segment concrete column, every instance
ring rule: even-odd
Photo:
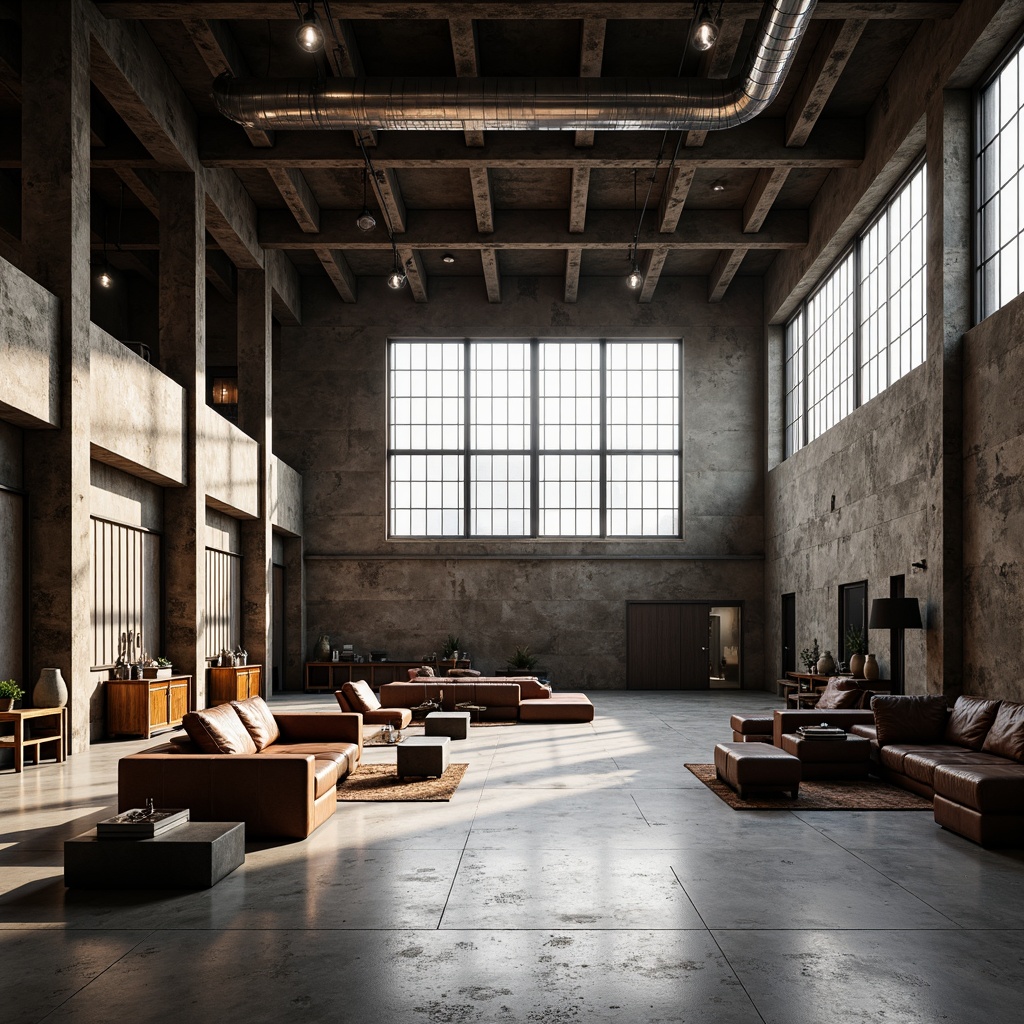
[[[302,537],[291,537],[285,540],[285,587],[286,615],[285,662],[282,689],[299,690],[304,689],[304,671],[306,635],[306,607],[304,587],[304,541]]]
[[[90,421],[89,400],[90,236],[89,213],[90,153],[89,40],[80,0],[54,0],[41,18],[37,4],[23,3],[22,210],[22,241],[41,283],[60,299],[60,425],[56,431],[25,431],[25,483],[29,495],[31,568],[30,678],[23,682],[30,693],[41,667],[59,666],[68,685],[72,750],[81,752],[90,744],[90,712],[95,702],[98,725],[102,728],[102,701],[93,702],[89,674],[92,659],[90,591]]]
[[[164,545],[165,647],[176,668],[193,676],[195,707],[205,707],[206,682],[205,615],[205,547],[206,489],[202,460],[203,428],[206,411],[205,268],[205,216],[203,187],[192,172],[165,172],[160,175],[159,345],[161,369],[186,390],[185,487],[165,489]]]
[[[781,464],[785,457],[785,328],[781,325],[767,325],[765,332],[764,367],[764,426],[767,458],[765,471],[769,472]]]
[[[272,503],[270,470],[272,454],[271,290],[265,271],[239,269],[237,277],[238,424],[241,429],[259,444],[260,507],[257,519],[243,522],[241,527],[242,565],[241,571],[242,637],[251,662],[263,665],[262,688],[265,695],[270,692],[272,565]]]
[[[907,578],[907,596],[917,596],[927,608],[927,683],[912,663],[907,666],[906,692],[920,692],[924,682],[928,692],[954,697],[961,691],[963,639],[962,604],[963,449],[962,350],[964,333],[970,328],[972,283],[971,240],[973,217],[971,182],[972,148],[972,102],[968,90],[937,92],[927,107],[927,130],[927,363],[929,406],[934,412],[928,427],[929,482],[927,572]]]

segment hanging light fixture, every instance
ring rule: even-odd
[[[97,283],[104,289],[111,289],[114,285],[114,278],[108,265],[104,263],[97,278]]]
[[[360,231],[367,233],[375,229],[376,225],[376,219],[370,211],[367,204],[367,169],[364,165],[362,177],[363,193],[363,200],[361,212],[356,219],[356,225]]]
[[[702,52],[706,52],[714,46],[718,36],[722,2],[719,3],[717,16],[712,16],[710,9],[710,3],[704,0],[695,3],[694,19],[696,23],[691,36],[693,47]]]
[[[633,209],[635,220],[635,230],[627,256],[631,264],[631,269],[626,278],[627,287],[634,291],[639,290],[643,283],[643,276],[639,268],[637,254],[637,248],[639,235],[643,217],[643,210],[638,214],[637,189],[637,169],[633,168]],[[643,209],[646,210],[646,201]]]
[[[299,46],[308,53],[318,53],[324,46],[325,38],[319,18],[315,10],[315,3],[310,0],[306,12],[303,16],[301,23],[296,32],[296,40]]]
[[[407,276],[402,268],[396,245],[392,239],[393,259],[393,268],[387,279],[388,287],[396,291],[402,289],[405,285],[407,280]]]
[[[96,281],[99,286],[105,290],[109,290],[113,288],[115,284],[115,278],[107,256],[107,219],[106,210],[104,207],[103,220],[102,247],[103,257],[96,277]],[[120,238],[118,241],[118,248],[120,248]]]
[[[634,261],[632,264],[632,268],[626,279],[627,286],[633,291],[640,289],[643,283],[643,277],[639,269],[638,264]]]

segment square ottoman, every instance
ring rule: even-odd
[[[864,779],[869,774],[870,762],[870,743],[868,739],[858,736],[847,735],[846,740],[817,739],[804,737],[794,733],[786,733],[781,736],[781,748],[799,759],[802,766],[802,778],[806,780],[825,779]]]
[[[801,763],[798,758],[779,748],[762,743],[725,742],[716,744],[715,751],[716,776],[732,787],[742,799],[750,789],[787,789],[796,800],[801,776]]]
[[[397,748],[397,774],[400,779],[407,776],[428,777],[432,776],[441,777],[449,764],[449,749],[451,741],[448,736],[418,736],[405,739]]]
[[[458,711],[452,712],[443,711],[428,713],[425,720],[425,737],[442,736],[463,740],[468,738],[471,713],[467,711]]]
[[[733,733],[733,740],[739,742],[763,742],[773,744],[773,716],[733,714],[730,719],[730,723]]]

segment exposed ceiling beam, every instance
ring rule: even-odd
[[[375,174],[370,176],[370,183],[380,208],[395,234],[404,233],[407,229],[407,213],[395,170],[389,167],[380,167],[375,158]]]
[[[267,171],[302,230],[311,233],[319,232],[320,223],[320,207],[307,182],[301,172],[287,168],[271,168]]]
[[[180,20],[190,17],[220,18],[243,20],[297,20],[293,0],[162,0],[97,0],[95,6],[108,18]],[[381,20],[392,19],[441,20],[451,17],[503,20],[521,20],[524,6],[520,3],[497,3],[486,1],[449,3],[444,0],[405,0],[401,2],[363,1],[344,4],[346,16],[354,20]],[[851,17],[904,20],[951,18],[960,4],[958,0],[819,0],[814,13],[816,18],[841,20]],[[677,3],[620,1],[603,3],[558,2],[530,5],[529,18],[562,20],[592,17],[634,20],[679,20],[681,5]],[[762,4],[756,0],[727,0],[722,5],[722,18],[756,19],[761,14]]]
[[[638,302],[646,304],[651,302],[665,263],[668,253],[666,248],[649,249],[644,257],[641,269],[643,280]]]
[[[762,169],[758,174],[745,202],[743,210],[743,231],[749,233],[758,232],[786,180],[789,172],[787,168],[775,168],[773,169]]]
[[[317,248],[314,251],[341,298],[344,302],[353,303],[357,301],[357,286],[356,279],[342,253],[336,250]]]
[[[582,233],[585,229],[585,224],[589,191],[590,169],[586,167],[573,167],[571,175],[571,181],[569,215],[569,232],[574,233]]]
[[[671,173],[670,180],[667,186],[663,191],[658,213],[659,225],[659,231],[663,233],[670,233],[676,230],[696,169],[692,167],[675,167]]]
[[[648,132],[603,132],[600,147],[579,150],[563,132],[490,132],[483,150],[468,148],[450,132],[385,132],[373,158],[376,168],[465,168],[478,165],[498,169],[588,166],[595,168],[653,168],[657,156]],[[864,158],[864,127],[862,119],[821,119],[806,146],[792,149],[784,144],[785,127],[783,118],[759,118],[727,131],[710,134],[703,148],[679,150],[675,166],[723,169],[780,166],[814,168],[857,167]],[[287,167],[333,169],[363,167],[362,155],[340,144],[337,132],[276,132],[274,149],[255,151],[238,127],[220,118],[210,118],[200,124],[200,154],[206,167],[243,168],[276,164]],[[12,158],[19,144],[0,135],[0,160]],[[112,155],[99,150],[93,157],[109,167]]]
[[[580,78],[599,78],[601,74],[606,33],[607,19],[588,17],[583,19],[581,41],[580,67],[579,72]],[[589,147],[594,145],[595,132],[591,131],[576,131],[574,142],[577,147]]]
[[[427,303],[427,280],[420,255],[413,248],[406,246],[399,246],[398,253],[406,274],[409,287],[415,302],[420,303]]]
[[[15,100],[20,101],[22,93],[21,80],[21,55],[20,38],[15,31],[0,31],[0,86],[5,87]]]
[[[805,144],[846,66],[868,22],[864,19],[827,23],[786,113],[786,145],[799,146]]]
[[[742,35],[746,19],[739,17],[724,17],[714,47],[702,57],[700,76],[712,79],[724,79],[729,77]],[[700,130],[692,130],[684,133],[684,146],[689,147],[699,147],[705,144],[708,132]]]
[[[489,174],[486,167],[474,167],[469,170],[471,187],[478,231],[484,234],[494,232],[494,218],[493,201]]]
[[[582,257],[582,248],[575,246],[566,249],[566,259],[564,293],[564,302],[574,304],[577,300]]]
[[[469,18],[451,18],[449,24],[456,76],[472,78],[479,77],[480,71],[477,35],[475,22]],[[464,134],[466,146],[479,147],[484,146],[485,140],[483,131],[475,130],[467,130]]]
[[[236,297],[237,277],[236,269],[227,256],[222,251],[206,249],[205,269],[206,279],[222,297],[233,303]]]
[[[350,21],[346,19],[334,18],[333,23],[337,39],[338,49],[331,64],[337,69],[336,73],[342,77],[360,78],[364,76],[364,68]],[[369,127],[353,132],[357,146],[360,140],[366,147],[374,147],[378,144],[379,138],[377,131]]]
[[[146,208],[154,216],[159,216],[159,190],[157,173],[148,169],[134,168],[125,165],[117,169],[117,174],[124,184]]]
[[[481,249],[481,261],[488,301],[492,303],[501,303],[501,282],[498,255],[494,249]]]
[[[300,325],[302,307],[300,278],[295,266],[285,254],[280,252],[267,252],[265,258],[265,269],[267,281],[272,291],[272,313],[282,324]]]
[[[723,251],[719,256],[709,278],[708,287],[708,301],[712,303],[720,302],[736,274],[748,250],[741,248]]]

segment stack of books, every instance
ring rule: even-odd
[[[798,735],[805,739],[828,740],[845,740],[847,735],[845,731],[841,728],[823,724],[819,725],[799,726],[796,731]]]
[[[354,649],[352,644],[343,644],[340,650],[339,659],[343,661],[354,661]]]
[[[97,823],[97,839],[142,839],[153,838],[189,821],[189,809],[150,809],[134,808]]]

